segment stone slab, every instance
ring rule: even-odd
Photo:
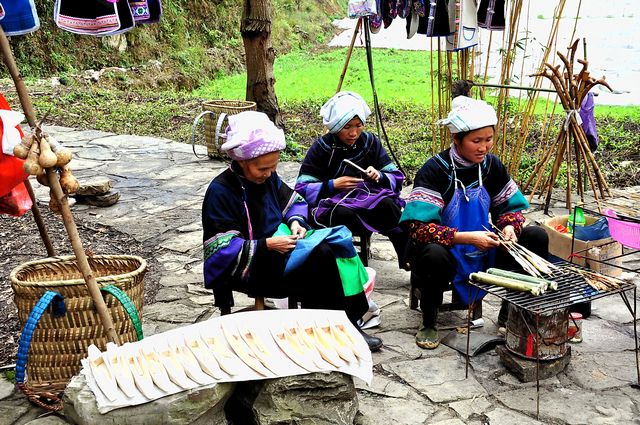
[[[63,418],[55,415],[49,415],[51,416],[46,416],[35,419],[25,423],[24,425],[65,425],[70,423]]]
[[[416,425],[427,424],[436,410],[435,406],[423,400],[410,398],[409,399],[384,397],[375,396],[360,393],[359,398],[359,413],[356,418],[355,425],[387,425],[391,424]]]
[[[224,404],[231,395],[235,387],[235,383],[214,384],[164,397],[145,404],[121,408],[103,414],[99,414],[94,395],[89,388],[83,375],[78,375],[71,380],[65,391],[64,398],[64,412],[66,416],[78,425],[93,425],[97,424],[106,425],[145,425],[149,424],[166,425],[227,425],[224,410]]]
[[[171,287],[162,287],[157,293],[155,298],[155,302],[167,302],[181,300],[185,298],[185,291],[183,287],[177,286],[173,286]]]
[[[192,232],[186,233],[181,233],[171,238],[161,242],[160,246],[167,249],[178,252],[182,253],[186,253],[195,248],[198,248],[202,246],[202,239],[203,235],[202,231],[196,231]]]
[[[609,391],[595,393],[581,388],[567,386],[560,388],[540,388],[540,420],[544,423],[591,424],[624,424],[633,423],[636,417],[634,402],[625,395]],[[536,414],[536,388],[525,388],[499,393],[494,395],[502,404],[531,417]]]
[[[1,375],[0,376],[0,400],[6,399],[7,398],[14,394],[15,387],[13,383],[10,382]]]
[[[355,386],[359,391],[360,393],[365,392],[393,398],[406,398],[409,394],[411,389],[402,383],[383,375],[377,376],[372,381],[370,386],[358,379],[354,379]]]
[[[182,304],[178,304],[174,303],[170,304],[166,303],[158,302],[145,307],[143,311],[143,318],[145,319],[170,323],[191,324],[196,322],[198,318],[204,314],[208,309],[201,307],[188,307]]]
[[[465,363],[457,355],[394,363],[384,366],[395,373],[415,389],[425,395],[432,401],[440,403],[472,398],[487,395],[486,391],[471,374],[465,380]]]
[[[473,415],[481,415],[485,413],[488,409],[492,407],[492,403],[488,401],[486,397],[478,397],[475,398],[457,401],[449,403],[449,407],[453,409],[462,419],[467,419]]]
[[[523,425],[543,425],[544,423],[523,414],[509,410],[498,407],[484,414],[488,417],[490,425],[510,425],[514,424]]]
[[[601,390],[620,387],[628,385],[629,379],[636,375],[635,362],[635,357],[632,351],[625,352],[595,353],[586,353],[578,356],[574,356],[566,371],[569,378],[579,386],[593,390]]]
[[[571,347],[567,347],[567,351],[565,355],[559,359],[540,361],[537,367],[538,362],[520,357],[512,353],[505,346],[498,346],[495,349],[507,369],[517,377],[521,382],[531,382],[537,379],[546,379],[554,376],[563,371],[570,361],[571,357]]]

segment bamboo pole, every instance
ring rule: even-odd
[[[356,39],[361,27],[362,23],[362,16],[358,20],[351,39],[350,45],[347,51],[347,53],[343,67],[342,72],[340,76],[338,85],[335,93],[342,91],[341,90],[343,83],[348,67]]]
[[[28,178],[24,182],[30,197],[32,201],[31,211],[33,215],[41,237],[46,249],[48,257],[52,257],[56,255],[55,250],[49,237],[44,220],[37,205],[37,201],[32,187]]]
[[[63,222],[68,234],[77,262],[104,328],[109,340],[119,345],[119,339],[114,327],[112,320],[103,298],[96,280],[90,267],[71,212],[66,197],[63,192],[57,175],[53,169],[49,167],[46,171],[52,193],[61,207]],[[36,129],[36,136],[40,133],[35,117],[35,113],[26,87],[17,67],[9,42],[3,29],[0,27],[0,49],[2,53],[4,62],[8,69],[14,82],[24,112],[30,126]]]

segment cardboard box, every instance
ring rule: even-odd
[[[602,239],[593,241],[583,241],[575,239],[572,251],[572,235],[568,233],[561,233],[554,229],[559,225],[567,227],[568,215],[564,215],[545,220],[542,226],[549,236],[549,250],[551,254],[568,261],[572,261],[570,257],[572,252],[581,256],[582,257],[573,257],[573,263],[583,266],[586,266],[594,271],[610,276],[616,277],[620,275],[622,270],[616,266],[621,265],[621,258],[609,261],[608,259],[622,254],[622,246],[616,241],[611,238]],[[598,219],[590,216],[585,216],[586,224],[591,225]],[[597,262],[606,260],[607,264]]]

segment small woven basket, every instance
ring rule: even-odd
[[[218,158],[223,156],[219,149],[219,144],[217,134],[224,133],[225,128],[221,128],[217,130],[218,124],[218,117],[223,113],[227,115],[234,115],[244,111],[256,111],[256,103],[251,101],[233,100],[228,100],[221,99],[203,102],[202,106],[203,110],[211,112],[203,115],[205,131],[205,141],[207,148],[207,153],[210,158]]]
[[[73,256],[48,258],[24,263],[13,270],[10,277],[21,326],[25,329],[32,311],[44,294],[52,291],[63,296],[66,313],[59,318],[51,314],[52,307],[48,307],[34,324],[28,325],[35,328],[29,341],[20,341],[29,345],[20,349],[28,350],[28,359],[26,367],[26,381],[19,386],[31,400],[41,405],[37,400],[50,400],[42,407],[61,405],[56,398],[64,389],[71,378],[81,370],[81,359],[86,358],[88,345],[94,344],[102,350],[106,350],[106,333],[95,308],[82,274]],[[120,255],[97,255],[87,258],[94,276],[103,293],[106,305],[121,343],[137,341],[141,333],[138,313],[142,311],[144,285],[143,278],[146,271],[146,261],[140,257]],[[123,291],[128,297],[136,311],[114,296],[113,286]]]

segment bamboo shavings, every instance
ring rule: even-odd
[[[603,275],[599,273],[578,268],[569,266],[567,269],[582,276],[585,280],[587,284],[591,286],[594,289],[601,292],[606,292],[612,290],[618,289],[625,283],[618,279]]]

